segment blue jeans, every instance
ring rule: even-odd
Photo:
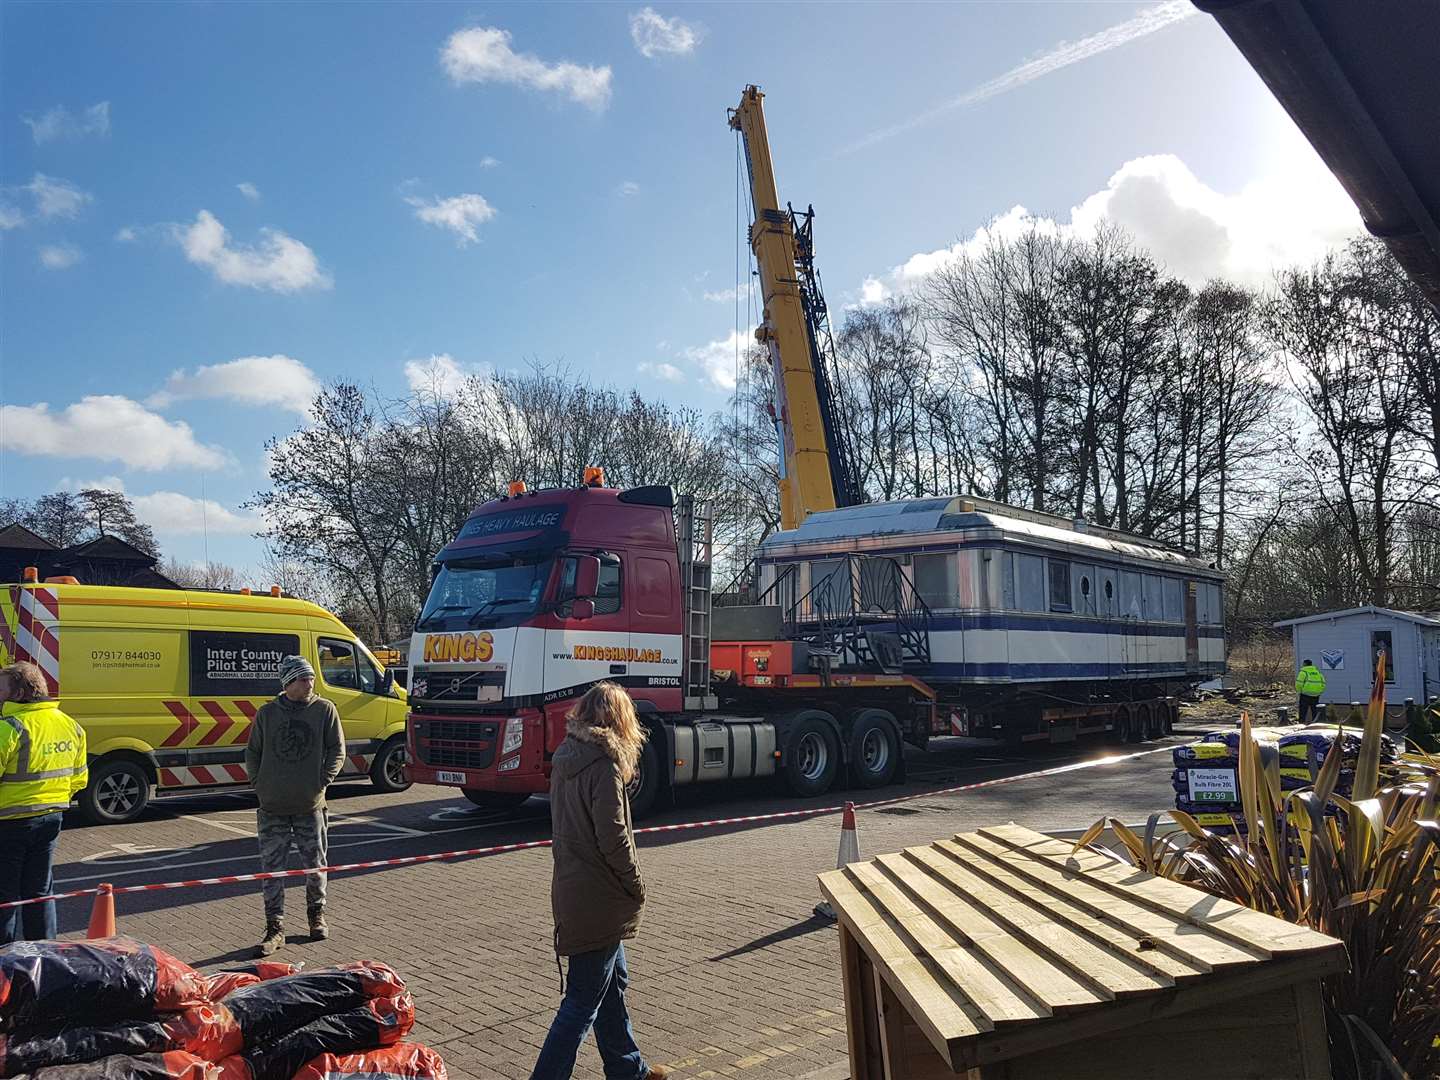
[[[52,867],[54,852],[61,829],[63,814],[57,812],[0,822],[0,903],[46,895],[52,891]],[[0,909],[0,946],[23,938],[31,940],[54,939],[57,935],[57,920],[54,900],[17,908]]]
[[[531,1080],[568,1080],[572,1075],[579,1048],[592,1024],[607,1080],[643,1080],[649,1070],[636,1043],[624,998],[629,982],[623,943],[570,957],[565,995],[553,1021],[531,1075]]]

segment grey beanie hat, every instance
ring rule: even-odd
[[[314,677],[315,673],[314,668],[306,658],[296,655],[290,655],[282,659],[279,670],[279,677],[282,688],[286,687],[294,680],[301,677]]]

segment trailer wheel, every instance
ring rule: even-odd
[[[801,797],[816,797],[828,791],[834,782],[840,763],[840,751],[832,720],[827,713],[807,710],[795,716],[784,757],[784,765],[787,784],[792,793]]]
[[[95,824],[118,824],[135,820],[145,809],[151,797],[152,781],[144,766],[137,761],[127,757],[118,757],[102,761],[90,771],[89,783],[79,796],[79,807],[85,818]]]
[[[1147,701],[1136,704],[1133,722],[1133,742],[1145,742],[1151,740],[1154,736],[1151,704]]]
[[[1130,708],[1126,705],[1119,705],[1114,711],[1112,721],[1112,739],[1117,742],[1128,743],[1132,741],[1131,720]]]
[[[652,729],[640,753],[635,776],[627,787],[632,816],[636,818],[643,818],[652,810],[660,787],[661,773],[661,755],[656,743],[657,733]]]
[[[518,807],[529,799],[529,793],[490,791],[479,789],[462,789],[462,795],[475,806],[483,809],[498,810],[512,809]]]
[[[867,789],[880,787],[890,783],[895,776],[899,766],[901,750],[896,734],[896,724],[893,715],[884,710],[868,708],[857,711],[852,721],[848,744],[851,771],[856,786]]]

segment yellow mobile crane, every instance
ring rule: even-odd
[[[831,378],[834,348],[813,250],[813,206],[801,215],[790,206],[780,207],[759,88],[746,86],[738,106],[728,112],[729,125],[741,134],[754,206],[749,239],[758,266],[763,310],[755,336],[768,350],[774,370],[775,399],[772,411],[781,443],[780,468],[781,528],[794,529],[811,513],[863,502],[843,426],[839,424]]]

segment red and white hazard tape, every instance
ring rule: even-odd
[[[231,884],[299,877],[317,873],[334,873],[395,867],[462,858],[481,857],[549,847],[553,841],[546,839],[443,852],[302,869],[221,876],[151,884],[112,887],[114,895]],[[913,793],[889,799],[853,804],[855,810],[867,810],[925,798],[931,798],[1052,776],[1115,763],[1169,750],[1169,746],[1070,764],[1050,769],[981,781],[949,788]],[[635,830],[636,836],[732,826],[780,820],[816,817],[844,812],[843,805],[829,806],[646,827]],[[0,903],[0,910],[41,902],[98,894],[101,890],[98,886],[43,897]]]

